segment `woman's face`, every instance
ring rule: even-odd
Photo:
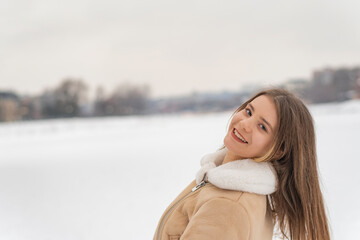
[[[224,144],[227,148],[229,153],[234,159],[257,158],[264,156],[272,145],[277,127],[278,122],[278,118],[275,105],[272,99],[265,95],[261,95],[248,104],[244,109],[234,115],[230,124],[227,134],[224,139]]]

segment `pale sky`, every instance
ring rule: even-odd
[[[127,81],[137,84],[150,84],[154,97],[184,94],[194,91],[209,91],[238,90],[248,84],[260,83],[265,84],[276,84],[292,78],[310,78],[312,71],[326,67],[351,67],[360,65],[360,0],[320,1],[316,0],[286,1],[252,0],[245,1],[183,0],[179,1],[167,0],[94,0],[90,1],[78,0],[9,0],[0,2],[0,89],[5,90],[11,89],[21,93],[37,94],[46,88],[53,88],[65,77],[83,78],[89,85],[92,92],[101,83],[109,93],[117,84]]]

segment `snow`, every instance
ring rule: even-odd
[[[232,112],[207,114],[183,114],[136,117],[54,120],[0,124],[0,239],[36,240],[51,239],[73,240],[80,239],[152,239],[158,220],[166,207],[188,183],[192,181],[199,166],[199,160],[205,154],[213,151],[222,146],[222,141]],[[331,224],[333,239],[356,239],[360,237],[358,230],[360,226],[360,208],[357,203],[360,196],[360,175],[357,170],[360,166],[360,151],[358,137],[360,133],[360,101],[350,101],[342,103],[311,106],[317,133],[317,145],[322,186]]]

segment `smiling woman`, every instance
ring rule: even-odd
[[[312,118],[306,106],[291,93],[282,89],[271,89],[260,92],[243,104],[233,113],[231,122],[224,140],[224,146],[214,153],[206,155],[201,159],[201,168],[196,175],[196,179],[175,199],[165,211],[158,225],[154,239],[179,239],[183,240],[192,239],[268,239],[272,239],[274,226],[278,227],[277,232],[284,238],[299,240],[305,240],[330,239],[328,224],[318,178],[314,128]]]

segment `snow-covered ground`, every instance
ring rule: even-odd
[[[0,239],[32,240],[115,239],[151,239],[162,212],[173,199],[193,178],[199,166],[199,160],[205,154],[214,151],[221,146],[231,112],[214,114],[186,115],[58,120],[0,124]],[[358,203],[360,198],[360,145],[358,140],[360,133],[360,101],[353,101],[344,103],[313,106],[311,108],[316,124],[318,153],[323,189],[331,223],[334,239],[360,239],[360,208]]]

